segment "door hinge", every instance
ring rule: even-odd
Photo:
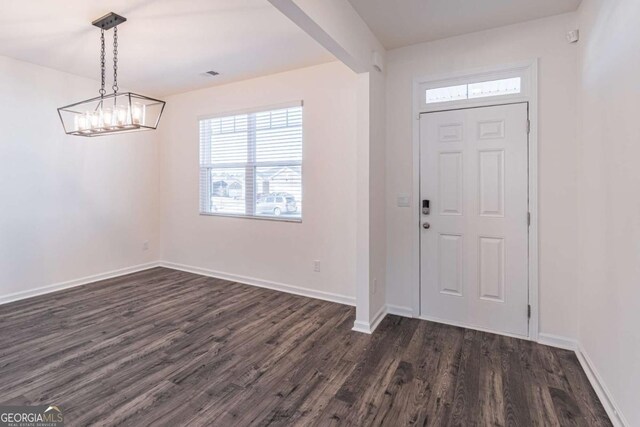
[[[530,320],[531,316],[531,305],[528,305],[527,308],[527,316]]]
[[[527,119],[527,134],[530,134],[531,130],[531,123],[530,119]]]
[[[531,224],[531,216],[530,212],[527,212],[527,225],[530,226]]]

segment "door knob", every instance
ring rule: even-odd
[[[428,222],[424,222],[426,223],[423,223],[423,227],[424,229],[428,229],[430,228],[430,224]]]

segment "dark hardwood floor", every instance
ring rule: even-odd
[[[388,316],[372,336],[352,332],[354,308],[162,268],[155,269],[0,306],[0,404],[57,404],[64,409],[66,425],[157,425],[180,426],[310,425],[549,426],[596,426],[612,425],[573,353],[525,341],[412,319]]]

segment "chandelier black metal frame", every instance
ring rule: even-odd
[[[101,86],[98,97],[75,103],[58,109],[58,113],[66,134],[78,136],[91,137],[156,129],[162,115],[165,105],[163,101],[130,92],[120,93],[118,85],[118,26],[127,19],[112,12],[96,20],[91,24],[101,29],[100,41],[101,45],[100,59],[101,77]],[[107,94],[105,88],[106,83],[105,32],[113,28],[113,93]]]

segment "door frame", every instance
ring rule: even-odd
[[[412,295],[412,315],[417,318],[421,317],[420,307],[421,275],[420,222],[420,118],[423,113],[442,111],[457,110],[465,108],[484,107],[517,103],[528,103],[530,127],[528,147],[528,193],[530,220],[528,231],[528,297],[530,309],[528,340],[538,341],[539,329],[539,287],[538,170],[538,58],[532,60],[513,64],[422,77],[413,79],[413,115],[413,187],[412,222],[415,227],[412,239],[412,274],[413,278]],[[424,94],[426,89],[510,77],[522,77],[522,90],[520,94],[434,104],[427,104]],[[498,333],[499,331],[488,331]]]

